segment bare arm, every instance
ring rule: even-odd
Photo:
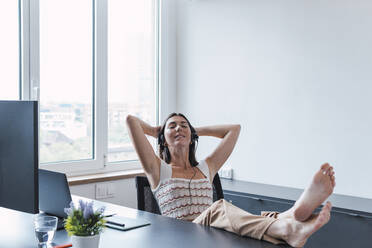
[[[156,138],[161,127],[153,127],[148,124],[140,119],[134,116],[128,115],[126,119],[129,134],[144,170],[152,186],[156,186],[158,184],[160,173],[159,175],[160,167],[160,159],[156,155],[151,145],[145,135],[149,135]]]
[[[210,136],[215,137],[223,139],[222,140],[215,150],[206,159],[207,164],[208,164],[211,176],[211,181],[215,175],[222,166],[224,164],[231,154],[237,141],[240,132],[241,126],[237,124],[238,125],[223,125],[202,127],[196,128],[197,134],[200,136]]]

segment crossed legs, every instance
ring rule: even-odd
[[[223,200],[220,200],[216,202],[192,222],[223,229],[240,235],[268,241],[277,244],[283,241],[294,247],[302,247],[310,236],[328,222],[330,218],[331,203],[327,202],[324,206],[319,214],[313,214],[314,210],[327,199],[332,192],[335,185],[335,180],[333,168],[325,163],[315,174],[309,186],[303,193],[299,199],[292,208],[285,212],[279,214],[272,212],[267,215],[261,216],[253,215]]]

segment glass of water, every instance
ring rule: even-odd
[[[54,237],[55,232],[57,227],[58,219],[57,217],[51,216],[40,215],[36,215],[34,219],[35,234],[37,239],[39,243],[38,247],[51,247],[51,243]]]

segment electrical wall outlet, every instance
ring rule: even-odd
[[[225,174],[226,172],[225,176],[226,178],[231,179],[233,178],[233,169],[231,168],[226,169],[226,170]]]
[[[219,172],[220,177],[228,179],[232,179],[233,177],[233,169],[231,168],[222,168]]]
[[[98,199],[103,199],[107,197],[107,185],[105,184],[96,184],[95,191],[95,198]]]
[[[95,200],[96,199],[100,199],[111,198],[115,196],[115,187],[114,183],[98,183],[100,184],[96,184]]]
[[[113,183],[109,183],[108,185],[107,183],[107,198],[112,197],[116,196],[115,195],[115,185]]]

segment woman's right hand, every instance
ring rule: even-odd
[[[158,138],[159,133],[161,129],[161,126],[156,126],[152,128],[153,132],[152,130],[152,135],[151,136],[155,138]]]
[[[161,128],[160,126],[152,126],[139,118],[131,115],[128,115],[127,118],[127,125],[129,125],[128,127],[130,128],[130,123],[138,123],[142,129],[144,134],[157,138]]]

